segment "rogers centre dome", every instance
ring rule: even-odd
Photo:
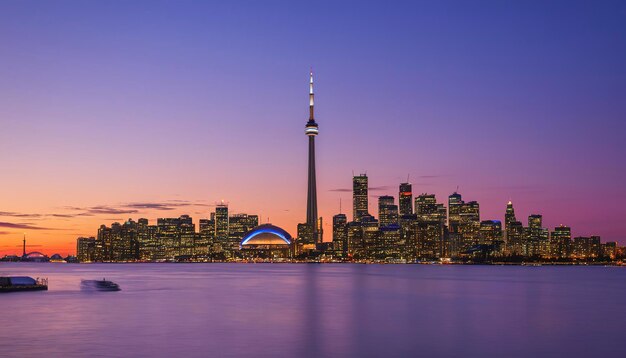
[[[254,228],[245,234],[240,244],[240,247],[243,257],[252,258],[275,259],[284,259],[290,257],[290,250],[292,242],[292,236],[282,228],[269,224],[264,224]]]
[[[260,245],[269,245],[273,246],[276,245],[283,246],[292,244],[292,239],[289,233],[288,233],[282,228],[269,224],[264,224],[254,228],[245,234],[240,244],[242,248],[247,246]]]

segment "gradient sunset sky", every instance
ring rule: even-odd
[[[215,1],[4,1],[0,2],[0,254],[20,253],[23,233],[27,235],[29,250],[73,255],[77,236],[95,236],[99,225],[128,219],[170,217],[188,214],[196,220],[209,216],[216,201],[228,201],[231,212],[255,213],[295,235],[297,223],[306,220],[307,139],[303,130],[308,116],[308,71],[313,66],[316,92],[318,200],[325,227],[325,241],[332,239],[331,216],[339,212],[339,199],[351,219],[351,174],[366,171],[371,180],[370,212],[377,214],[376,196],[388,194],[397,197],[398,185],[410,175],[414,193],[434,193],[442,203],[458,187],[464,199],[480,201],[482,219],[503,219],[506,202],[512,199],[519,219],[526,223],[528,214],[544,214],[544,226],[570,225],[574,236],[600,235],[603,241],[626,242],[626,1],[353,1]]]

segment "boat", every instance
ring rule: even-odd
[[[11,292],[39,291],[48,290],[48,278],[41,278],[33,279],[32,277],[24,276],[15,276],[13,277],[0,277],[0,293]]]
[[[102,291],[121,291],[119,285],[111,281],[107,281],[104,277],[102,280],[81,280],[81,290]]]

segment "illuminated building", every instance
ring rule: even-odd
[[[528,217],[528,227],[527,229],[524,254],[532,257],[549,256],[549,233],[548,229],[542,227],[542,215],[533,214]]]
[[[95,246],[96,239],[93,237],[79,237],[77,240],[77,257],[80,262],[89,262],[96,261],[96,244]]]
[[[179,256],[180,239],[179,228],[179,218],[157,218],[157,234],[161,249],[160,258],[158,259],[169,260],[173,260],[177,256]]]
[[[520,256],[524,255],[525,251],[526,231],[521,221],[512,221],[507,225],[506,230],[506,238],[507,248],[509,255]]]
[[[199,219],[199,231],[194,246],[196,255],[204,256],[209,254],[211,251],[211,246],[212,246],[215,233],[215,221],[212,219]]]
[[[363,245],[362,258],[374,257],[380,249],[379,234],[380,234],[379,227],[379,223],[377,219],[370,215],[361,216],[361,220],[360,224],[362,228],[362,241]]]
[[[176,256],[183,256],[189,258],[194,255],[194,248],[196,236],[195,231],[195,226],[192,221],[191,217],[187,215],[182,215],[179,219],[179,224],[180,246]]]
[[[459,216],[460,216],[460,221],[458,226],[458,230],[461,237],[460,252],[464,252],[473,246],[478,244],[479,240],[480,222],[480,210],[479,203],[475,201],[470,201],[461,205]]]
[[[480,227],[479,231],[480,237],[480,244],[491,245],[500,241],[502,241],[502,226],[500,221],[496,220],[485,220],[480,222]]]
[[[448,240],[449,252],[447,256],[453,257],[458,256],[463,246],[462,237],[459,231],[459,226],[461,221],[460,214],[461,208],[464,203],[461,195],[455,192],[448,197]]]
[[[608,258],[612,260],[616,259],[617,255],[617,243],[615,242],[607,242],[603,244],[602,245],[602,255],[604,258]]]
[[[577,237],[573,239],[572,250],[572,257],[576,259],[585,260],[598,258],[602,254],[601,249],[600,236],[592,236],[590,237]]]
[[[290,257],[292,241],[291,236],[283,229],[270,224],[264,224],[254,228],[246,233],[242,238],[240,245],[240,249],[243,257],[245,258],[278,259],[285,259]]]
[[[417,219],[417,233],[418,257],[431,259],[443,257],[446,250],[447,252],[447,246],[444,241],[445,237],[445,230],[447,218],[446,210],[443,204],[436,203],[435,194],[422,194],[415,198],[415,211]]]
[[[448,197],[448,223],[449,229],[451,233],[458,233],[458,227],[461,221],[460,212],[461,212],[461,208],[464,203],[461,195],[455,192]]]
[[[386,261],[396,261],[405,259],[406,248],[404,238],[401,234],[402,234],[400,226],[397,224],[391,224],[389,225],[381,226],[379,232],[379,247],[376,254],[377,258]]]
[[[378,200],[379,224],[381,228],[391,225],[398,225],[398,207],[394,203],[394,196],[380,196]]]
[[[346,254],[348,249],[347,246],[348,231],[347,218],[348,217],[344,214],[341,213],[333,216],[333,236],[332,241],[334,250],[342,255]]]
[[[347,244],[345,245],[346,249],[348,255],[353,257],[357,255],[363,251],[363,232],[361,224],[358,222],[353,221],[347,223]]]
[[[369,215],[368,206],[368,178],[366,174],[361,174],[361,175],[353,177],[353,221],[360,222],[363,217]]]
[[[513,207],[513,205],[511,201],[507,202],[507,206],[505,214],[505,228],[509,227],[511,223],[516,221],[515,211]]]
[[[561,225],[561,226],[555,228],[550,235],[550,257],[558,259],[567,258],[571,257],[571,230],[569,227]]]
[[[224,248],[226,250],[234,252],[239,249],[239,245],[241,241],[245,234],[254,228],[259,224],[257,215],[240,214],[236,214],[229,217],[229,241],[228,248]]]
[[[220,252],[228,250],[229,226],[229,221],[228,206],[222,202],[216,206],[215,215],[215,233],[214,235],[216,247],[216,251]]]
[[[412,185],[409,183],[401,183],[399,187],[399,212],[400,216],[405,215],[409,215],[413,214],[412,189]]]

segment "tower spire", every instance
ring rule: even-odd
[[[23,256],[26,256],[26,235],[24,232],[23,243]]]
[[[313,76],[313,72],[311,68],[310,73],[310,89],[309,93],[310,103],[310,116],[309,121],[314,121],[314,101]]]

